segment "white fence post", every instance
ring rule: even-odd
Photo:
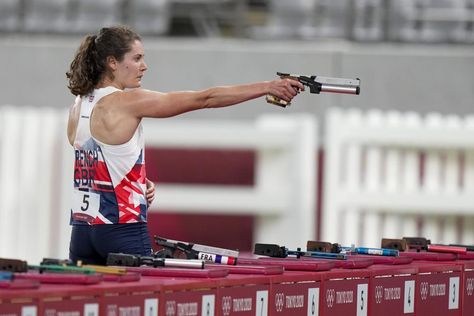
[[[365,182],[365,188],[368,192],[376,194],[378,192],[383,189],[381,184],[382,160],[382,149],[379,147],[370,145],[366,147],[366,157],[365,174],[364,178]],[[365,229],[363,231],[362,238],[367,246],[376,247],[380,242],[375,237],[381,234],[380,227],[381,218],[371,209],[367,209],[365,209],[364,216]],[[374,128],[381,128],[385,123],[381,112],[377,111],[372,111],[367,118],[367,124]]]
[[[474,148],[469,148],[463,151],[464,155],[464,161],[463,167],[465,171],[463,179],[463,194],[466,195],[474,196]],[[461,230],[462,228],[461,237],[461,241],[467,243],[473,243],[474,239],[474,217],[462,219]],[[465,118],[465,128],[470,134],[474,134],[474,114]]]
[[[385,152],[385,159],[382,167],[385,172],[384,190],[386,194],[394,194],[402,185],[402,180],[400,176],[402,174],[403,166],[403,152],[397,150],[393,148],[387,148]],[[386,238],[396,238],[401,235],[401,228],[402,220],[394,214],[386,213],[383,219],[384,234]],[[402,123],[401,117],[398,112],[391,111],[387,113],[387,126],[393,127],[398,126]]]
[[[258,151],[257,174],[257,189],[269,196],[283,195],[287,197],[283,212],[278,216],[257,216],[254,237],[256,242],[264,242],[281,244],[294,249],[305,244],[307,240],[315,240],[315,204],[316,184],[315,180],[316,174],[316,137],[317,133],[315,121],[311,116],[302,115],[300,116],[264,116],[256,121],[258,130],[271,132],[285,129],[292,137],[292,141],[287,150],[283,151],[279,154],[274,151]]]
[[[345,172],[341,172],[341,168],[346,167],[342,163],[353,161],[352,159],[344,161],[341,159],[340,146],[328,146],[327,141],[329,140],[339,142],[340,136],[336,127],[336,125],[341,118],[341,114],[338,110],[334,109],[330,115],[326,117],[326,133],[324,145],[325,151],[325,163],[324,182],[324,195],[323,202],[324,204],[322,216],[322,223],[321,228],[323,239],[334,241],[340,240],[338,233],[344,231],[338,228],[341,226],[344,219],[342,218],[343,210],[338,209],[337,200],[337,189],[342,181],[340,178]],[[332,167],[329,169],[327,165],[330,160]],[[332,227],[339,222],[341,224],[337,227]],[[352,170],[359,170],[359,168],[349,168]],[[346,174],[350,171],[345,169]]]
[[[362,243],[369,246],[379,246],[381,237],[395,237],[424,235],[436,242],[452,243],[457,242],[472,243],[474,210],[472,199],[474,184],[474,154],[474,119],[430,114],[424,119],[414,113],[406,113],[371,111],[366,113],[356,110],[331,109],[328,113],[326,124],[326,161],[322,234],[324,240],[347,243]]]
[[[0,207],[0,256],[5,257],[20,258],[36,264],[44,257],[68,258],[67,243],[69,239],[69,234],[64,235],[59,233],[68,227],[68,222],[60,219],[65,217],[64,212],[69,216],[69,212],[60,201],[70,195],[64,193],[65,187],[71,183],[71,178],[65,183],[62,175],[72,174],[72,167],[66,170],[61,162],[64,152],[58,145],[66,136],[66,118],[65,111],[41,108],[4,106],[0,108],[0,199],[2,203]]]
[[[0,171],[0,199],[1,203],[0,216],[0,256],[7,256],[10,254],[16,254],[17,246],[14,241],[18,240],[20,223],[18,223],[19,217],[17,210],[24,197],[21,192],[20,179],[18,175],[21,166],[17,165],[18,159],[18,147],[21,139],[22,115],[11,106],[0,108],[0,118],[1,122],[0,127],[1,144]]]

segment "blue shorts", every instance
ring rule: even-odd
[[[109,253],[123,253],[144,256],[151,256],[153,251],[149,234],[146,223],[134,223],[130,224],[111,224],[89,225],[73,225],[70,243],[69,254],[69,259],[75,262],[80,260],[85,264],[91,264],[106,265],[107,257]]]

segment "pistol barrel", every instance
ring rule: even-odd
[[[360,87],[358,86],[345,86],[329,84],[322,84],[321,87],[321,92],[326,93],[335,93],[346,94],[359,95],[360,93]]]

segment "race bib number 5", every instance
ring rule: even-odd
[[[73,205],[72,207],[73,219],[76,220],[88,222],[92,222],[96,218],[99,213],[100,203],[100,195],[95,193],[80,191],[74,191],[73,198]]]

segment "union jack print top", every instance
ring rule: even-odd
[[[70,221],[72,225],[90,224],[88,225],[146,222],[146,217],[148,205],[146,198],[146,180],[144,149],[144,140],[141,122],[131,139],[126,143],[118,145],[110,145],[102,143],[92,137],[90,130],[90,117],[95,104],[103,97],[120,90],[112,86],[95,90],[90,94],[81,98],[80,118],[77,127],[74,145],[75,155],[73,188],[73,197]]]

